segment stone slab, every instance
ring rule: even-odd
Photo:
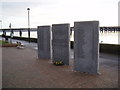
[[[49,26],[38,26],[37,30],[38,40],[38,58],[45,59],[51,59],[51,27]]]
[[[99,29],[98,31],[99,22],[97,21],[86,21],[82,22],[75,22],[74,25],[74,60],[75,58],[74,63],[74,70],[77,71],[89,73],[94,74],[98,74],[99,68]]]
[[[59,60],[63,61],[64,64],[69,65],[69,61],[70,55],[69,56],[70,48],[70,24],[53,24],[52,27],[52,39],[53,37],[52,42],[52,60],[54,61],[58,61]]]

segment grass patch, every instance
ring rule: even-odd
[[[19,44],[15,44],[11,43],[1,40],[0,41],[0,46],[5,47],[17,47],[18,45]]]
[[[0,44],[4,45],[2,44],[6,44],[10,43],[2,40],[0,40]]]

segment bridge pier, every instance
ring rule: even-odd
[[[22,31],[20,29],[19,34],[21,38],[22,36]]]

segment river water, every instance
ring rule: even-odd
[[[120,32],[116,31],[117,32],[112,32],[108,31],[106,32],[99,32],[99,43],[112,44],[120,44],[119,35],[120,37]],[[32,38],[37,38],[37,31],[31,31],[30,36]],[[22,37],[28,37],[28,33],[29,32],[26,31],[22,32]],[[74,41],[74,32],[73,30],[71,37],[70,35],[70,40],[73,41]],[[14,31],[14,36],[19,36],[19,32],[17,30],[15,33]],[[6,32],[6,35],[10,35],[10,32]],[[2,35],[2,32],[0,32],[0,35]]]

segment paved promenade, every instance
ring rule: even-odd
[[[73,71],[73,61],[72,50],[71,53],[71,57],[70,66],[56,66],[52,64],[50,60],[46,60],[38,59],[37,56],[37,50],[33,48],[29,47],[26,46],[24,49],[19,49],[15,47],[11,47],[5,48],[5,46],[2,50],[2,59],[3,66],[2,76],[3,74],[2,81],[2,87],[5,88],[118,88],[118,57],[114,55],[100,53],[100,73],[102,74],[96,75],[94,75],[77,72]]]

